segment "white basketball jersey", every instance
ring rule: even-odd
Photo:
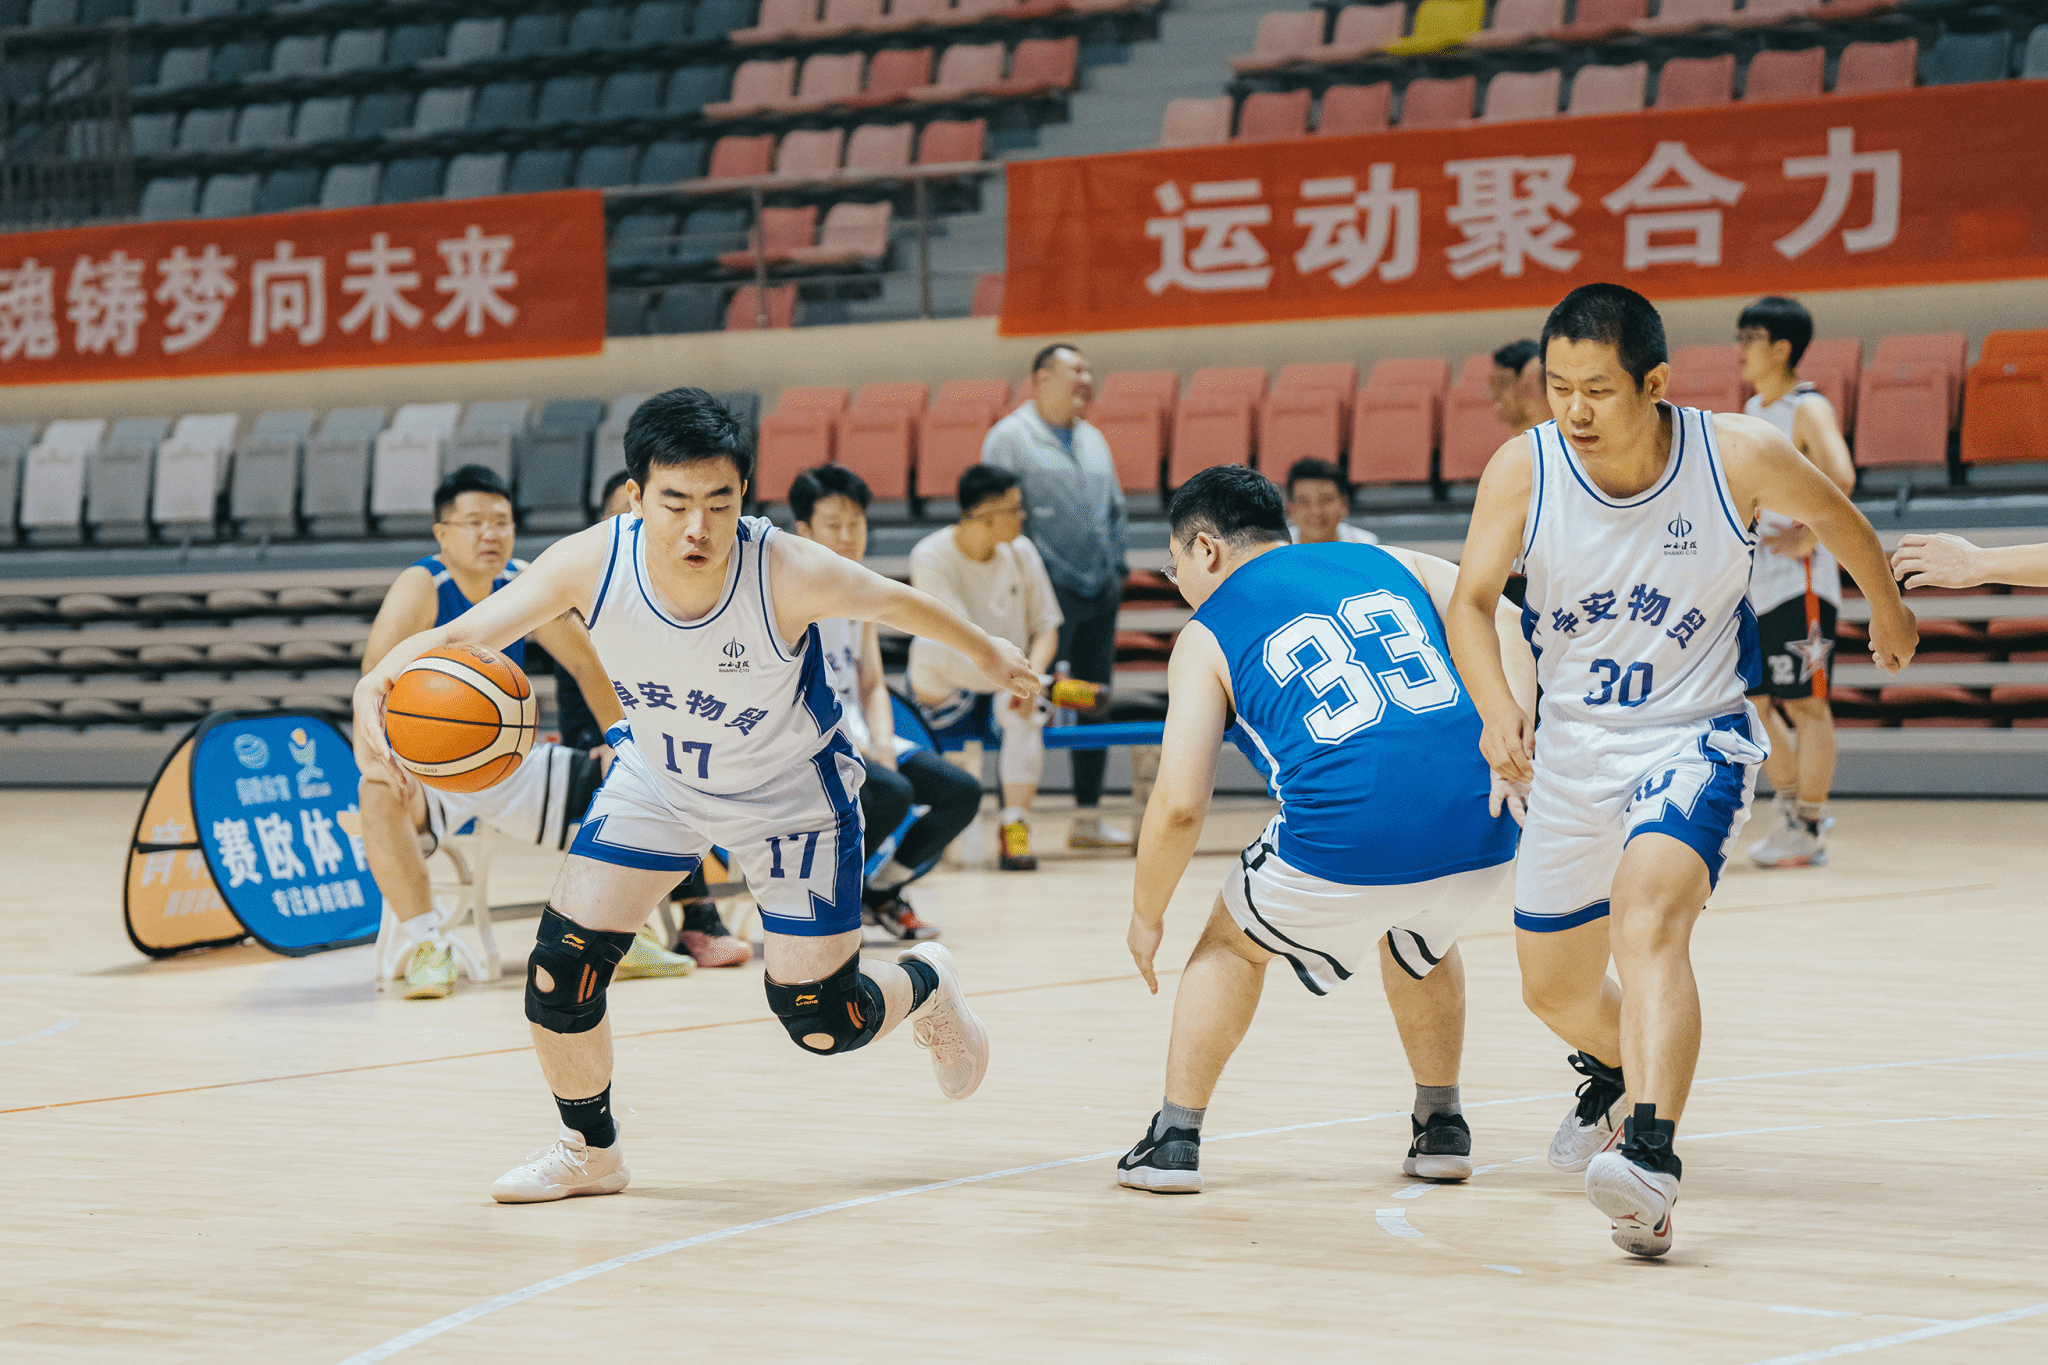
[[[815,625],[793,651],[778,635],[771,603],[767,559],[769,543],[779,533],[767,519],[741,517],[719,605],[697,621],[680,620],[658,602],[646,569],[643,522],[629,514],[611,519],[609,549],[588,620],[589,633],[619,696],[634,743],[673,806],[687,811],[696,795],[737,796],[759,787],[816,755],[839,728],[841,713]]]
[[[1754,539],[1738,520],[1723,476],[1710,412],[1667,407],[1673,435],[1667,468],[1654,488],[1624,501],[1607,497],[1586,474],[1551,420],[1531,430],[1532,485],[1521,567],[1528,577],[1522,625],[1537,654],[1543,718],[1579,720],[1616,728],[1690,723],[1742,710],[1745,693],[1762,685],[1756,620],[1747,598]]]
[[[1818,545],[1805,559],[1782,556],[1759,543],[1751,578],[1750,599],[1754,610],[1760,615],[1807,592],[1807,570],[1810,563],[1813,589],[1816,595],[1840,608],[1841,581],[1838,563],[1826,548]],[[1820,395],[1812,385],[1803,382],[1771,404],[1762,404],[1759,395],[1751,395],[1744,408],[1746,414],[1765,419],[1792,441],[1796,412],[1803,403]],[[1794,519],[1760,508],[1756,528],[1759,536],[1781,532],[1796,524]]]
[[[870,739],[859,692],[859,667],[866,622],[844,618],[828,618],[815,623],[824,656],[830,672],[833,690],[841,709],[841,723],[856,748],[865,749]]]

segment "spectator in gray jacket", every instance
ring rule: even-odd
[[[1015,472],[1024,491],[1029,536],[1049,573],[1063,618],[1057,658],[1065,660],[1073,677],[1107,686],[1115,663],[1115,631],[1127,569],[1127,518],[1125,502],[1109,447],[1101,433],[1083,419],[1094,388],[1088,360],[1071,344],[1054,344],[1039,351],[1032,365],[1033,396],[996,424],[985,437],[981,462]],[[1069,847],[1118,847],[1130,844],[1130,832],[1103,823],[1098,813],[1106,755],[1102,750],[1074,750],[1072,756],[1077,814],[1069,835]],[[1083,721],[1107,720],[1106,705]]]

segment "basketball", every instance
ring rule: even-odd
[[[395,757],[422,781],[441,790],[466,793],[490,788],[514,772],[533,745],[538,709],[529,679],[514,662],[486,648],[464,645],[429,650],[401,673],[386,702],[386,734]]]

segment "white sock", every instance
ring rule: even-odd
[[[431,910],[426,913],[400,921],[400,928],[404,932],[408,944],[415,945],[425,942],[440,943],[441,937],[439,930],[440,920],[439,914]]]
[[[1003,806],[1000,817],[1000,823],[1006,825],[1022,821],[1026,819],[1026,812],[1021,808],[1013,806]]]
[[[891,858],[867,880],[870,888],[879,891],[892,889],[905,883],[912,877],[914,871]]]

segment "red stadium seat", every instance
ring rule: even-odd
[[[1187,389],[1188,393],[1241,393],[1255,401],[1264,397],[1268,389],[1268,374],[1261,366],[1237,366],[1233,367],[1211,367],[1197,370],[1190,379]]]
[[[1987,335],[1978,363],[1969,369],[1962,417],[1961,456],[1966,465],[2048,461],[2048,331],[2004,331]]]
[[[1498,0],[1491,27],[1467,39],[1467,46],[1484,49],[1522,45],[1565,24],[1565,0]]]
[[[1321,8],[1302,12],[1269,12],[1260,18],[1253,52],[1233,57],[1230,62],[1234,70],[1243,71],[1277,69],[1309,58],[1321,48],[1326,14]]]
[[[1305,88],[1283,92],[1256,92],[1247,96],[1240,108],[1237,142],[1253,142],[1298,138],[1308,136],[1311,92]]]
[[[1647,18],[1647,0],[1579,0],[1574,21],[1551,32],[1551,39],[1562,42],[1586,42],[1601,38],[1618,36],[1629,31]]]
[[[1675,405],[1699,408],[1712,412],[1741,412],[1748,390],[1741,377],[1740,352],[1733,344],[1681,347],[1671,357],[1671,381],[1666,397]]]
[[[832,461],[836,417],[847,405],[848,391],[841,387],[794,387],[783,390],[775,411],[761,418],[757,440],[757,467],[753,493],[759,500],[776,501],[786,496],[790,484],[800,471]],[[747,286],[736,295],[728,314],[727,330],[747,330],[753,328],[756,302],[752,296],[753,286]],[[781,286],[788,292],[793,310],[794,286]],[[745,317],[737,321],[735,315],[744,307]]]
[[[911,92],[911,97],[921,101],[943,101],[995,88],[1001,83],[1005,51],[1002,43],[953,44],[941,54],[933,84]]]
[[[1683,109],[1719,106],[1732,102],[1736,59],[1732,53],[1712,57],[1671,59],[1660,69],[1657,95],[1654,107],[1658,109]]]
[[[785,134],[777,150],[775,161],[775,174],[783,176],[826,177],[839,170],[845,133],[842,128],[811,130],[796,130]]]
[[[1171,147],[1218,144],[1229,141],[1233,102],[1228,96],[1210,98],[1181,97],[1171,100],[1162,117],[1160,146]]]
[[[1459,127],[1472,122],[1477,78],[1470,74],[1451,78],[1419,78],[1411,81],[1404,90],[1400,126],[1403,130]]]
[[[755,284],[741,286],[728,306],[725,329],[731,331],[756,329],[764,315],[768,328],[788,328],[794,325],[798,289],[794,284],[770,286],[763,292]]]
[[[1252,458],[1256,399],[1240,390],[1221,388],[1200,391],[1191,386],[1178,403],[1174,419],[1172,443],[1168,459],[1168,486],[1177,488],[1202,469],[1221,464],[1249,464]]]
[[[947,0],[893,0],[888,15],[877,28],[877,31],[899,31],[930,26],[942,26],[953,22],[956,14]]]
[[[1801,378],[1813,384],[1835,408],[1838,422],[1846,436],[1855,430],[1857,390],[1863,365],[1861,340],[1849,338],[1811,342],[1797,367]]]
[[[1489,123],[1551,118],[1559,113],[1562,71],[1554,68],[1535,72],[1501,71],[1488,83],[1483,121]]]
[[[1012,96],[1032,95],[1073,89],[1078,67],[1078,36],[1070,35],[1062,38],[1034,38],[1021,41],[1013,53],[1009,78],[996,85],[994,93]]]
[[[1449,362],[1441,357],[1383,360],[1374,365],[1354,403],[1349,469],[1355,482],[1399,484],[1428,483],[1440,432],[1443,406],[1450,379]]]
[[[1726,26],[1735,15],[1734,0],[1662,0],[1658,16],[1637,21],[1633,26],[1637,33],[1658,35],[1689,32],[1700,28]]]
[[[735,72],[731,96],[727,101],[706,104],[702,111],[704,117],[713,119],[735,117],[787,107],[793,103],[797,66],[795,57],[776,60],[759,59],[742,62]]]
[[[806,243],[789,250],[787,258],[791,264],[811,267],[842,266],[880,267],[888,255],[892,205],[886,201],[872,204],[842,202],[833,205],[827,210],[816,246]],[[774,210],[763,209],[764,215]]]
[[[1007,380],[997,378],[981,379],[949,380],[943,383],[935,400],[935,404],[978,404],[995,410],[999,415],[1007,413],[1012,407],[1011,390]]]
[[[1347,135],[1380,133],[1389,130],[1392,95],[1392,84],[1383,82],[1367,86],[1343,85],[1329,87],[1323,92],[1316,131],[1318,135]]]
[[[1841,54],[1834,90],[1835,94],[1859,94],[1908,89],[1914,86],[1919,47],[1917,39],[1909,37],[1890,42],[1857,42],[1848,44]]]
[[[1258,447],[1262,464],[1277,476],[1295,460],[1310,457],[1342,464],[1353,396],[1357,386],[1357,367],[1349,362],[1294,363],[1283,368],[1260,409]]]
[[[1114,372],[1104,377],[1087,415],[1109,444],[1122,487],[1128,492],[1154,492],[1160,487],[1160,469],[1178,398],[1179,378],[1173,371]]]
[[[1493,363],[1490,352],[1468,356],[1446,402],[1441,459],[1441,478],[1447,483],[1477,481],[1494,452],[1514,434],[1494,411],[1490,385]]]
[[[1860,467],[1911,466],[1946,466],[1948,436],[1958,417],[1967,341],[1961,332],[1887,337],[1880,340],[1875,356],[1862,372],[1856,405],[1857,462]]]
[[[745,271],[755,269],[757,251],[770,267],[793,259],[796,251],[810,247],[817,229],[818,210],[816,204],[797,207],[765,207],[747,250],[720,253],[719,264],[728,270]]]
[[[1735,28],[1774,26],[1798,19],[1810,4],[1810,0],[1747,0],[1744,8],[1722,23]]]
[[[1747,72],[1744,102],[1752,104],[1785,100],[1817,98],[1823,94],[1826,52],[1822,46],[1791,51],[1773,50],[1760,51],[1751,59]]]
[[[989,428],[1009,410],[1009,384],[1001,379],[947,381],[921,421],[916,468],[916,495],[923,498],[951,496],[961,472],[979,462],[983,441]]]
[[[936,165],[978,162],[984,158],[987,122],[984,118],[960,121],[935,120],[925,125],[919,146],[917,165]]]
[[[854,101],[860,96],[866,59],[863,53],[821,53],[812,55],[804,61],[792,107],[806,109],[821,109]]]
[[[728,35],[731,42],[742,45],[770,42],[801,35],[816,27],[818,8],[816,0],[762,0],[757,24],[748,28],[732,30]]]
[[[1004,296],[1005,277],[1002,271],[980,274],[976,280],[971,305],[971,317],[996,317],[1000,315]]]
[[[906,170],[911,164],[912,144],[916,128],[910,123],[894,124],[865,124],[855,128],[847,142],[845,168],[849,171],[883,172]]]
[[[1406,18],[1406,6],[1397,3],[1350,5],[1340,10],[1330,42],[1312,54],[1313,59],[1325,62],[1350,61],[1379,51],[1400,38]]]
[[[713,179],[744,178],[765,175],[770,172],[777,140],[771,133],[751,136],[729,136],[720,138],[713,145],[707,175]]]
[[[915,439],[924,415],[929,392],[925,385],[916,383],[877,383],[862,386],[852,409],[836,417],[834,461],[860,475],[879,496],[893,498],[910,495],[911,474],[916,458]]]
[[[883,49],[875,53],[869,65],[865,89],[855,104],[862,107],[879,106],[908,99],[912,92],[928,85],[932,79],[933,50],[929,47],[913,49]]]
[[[814,32],[818,37],[838,36],[879,30],[885,22],[883,0],[824,0],[823,16]]]
[[[1573,77],[1567,113],[1574,116],[1597,115],[1639,112],[1643,107],[1648,71],[1647,62],[1639,61],[1622,65],[1610,66],[1589,65],[1581,67]]]
[[[1113,372],[1105,376],[1098,389],[1098,400],[1143,400],[1170,414],[1176,402],[1180,386],[1178,376],[1171,370]]]

